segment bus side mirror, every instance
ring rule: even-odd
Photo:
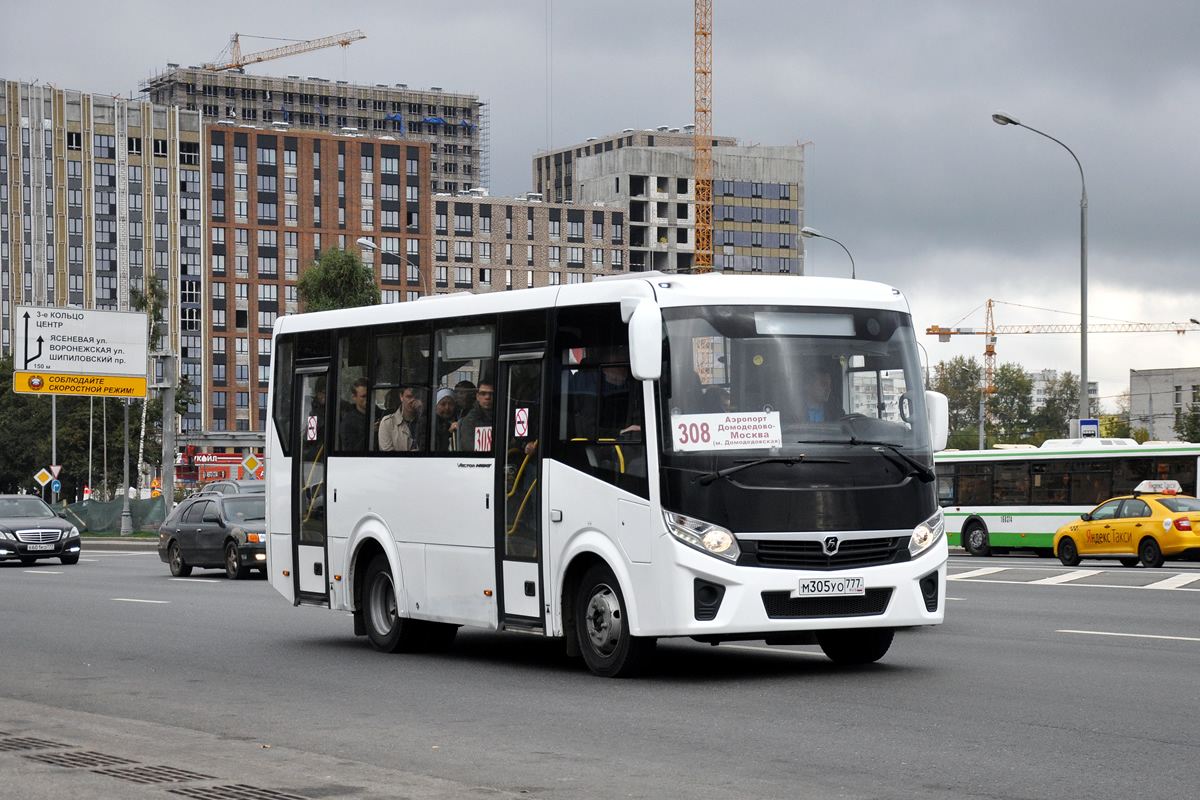
[[[946,448],[948,437],[948,399],[943,393],[927,390],[925,394],[925,398],[930,427],[930,432],[933,452],[940,452]]]
[[[661,377],[662,355],[662,317],[660,308],[653,301],[626,297],[622,302],[622,315],[628,323],[629,337],[630,370],[634,378],[642,381],[657,380]],[[630,314],[626,312],[630,305],[634,305]]]

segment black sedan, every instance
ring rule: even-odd
[[[265,495],[197,495],[181,502],[161,525],[158,552],[162,561],[168,563],[172,576],[185,577],[191,574],[193,568],[224,568],[230,579],[245,578],[252,569],[266,570]]]
[[[68,565],[78,564],[80,556],[81,542],[79,530],[69,522],[58,517],[49,506],[38,497],[30,495],[0,495],[0,560],[20,558],[21,563],[29,565],[41,558],[59,558],[62,563]]]

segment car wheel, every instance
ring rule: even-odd
[[[376,650],[387,653],[410,652],[419,649],[423,639],[420,621],[400,616],[395,586],[387,557],[381,553],[373,558],[368,567],[364,582],[362,602],[364,623],[369,641]]]
[[[1162,566],[1165,560],[1157,541],[1151,537],[1146,537],[1140,542],[1138,550],[1140,560],[1149,568],[1157,568]]]
[[[625,677],[633,675],[645,669],[652,657],[656,646],[656,639],[634,636],[630,633],[622,591],[611,569],[606,564],[595,564],[586,571],[580,584],[576,600],[574,622],[582,654],[589,669],[600,677]]]
[[[247,577],[251,568],[243,563],[237,543],[233,541],[226,542],[224,556],[225,568],[227,577],[232,580],[243,579]]]
[[[964,532],[962,538],[964,548],[971,556],[984,557],[990,556],[991,552],[987,530],[980,522],[972,522]]]
[[[78,563],[80,558],[80,553],[73,553],[61,556],[60,555],[60,560],[63,565],[74,565]]]
[[[1123,567],[1136,567],[1140,562],[1140,557],[1123,557],[1119,559],[1119,561]]]
[[[894,637],[894,630],[890,628],[871,628],[865,629],[825,630],[816,632],[817,642],[827,657],[836,663],[848,665],[874,663],[883,657],[889,649]]]
[[[186,577],[190,575],[193,568],[184,561],[178,542],[173,541],[170,545],[168,551],[168,561],[171,574],[175,577]]]
[[[1071,537],[1064,537],[1059,541],[1058,548],[1058,556],[1061,562],[1064,566],[1073,567],[1078,565],[1081,560],[1076,544]]]

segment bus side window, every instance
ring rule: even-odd
[[[274,356],[272,383],[274,406],[272,410],[272,418],[276,433],[279,438],[283,455],[290,456],[292,447],[292,419],[295,341],[293,336],[280,336],[276,342]]]
[[[435,330],[433,370],[434,391],[426,393],[429,400],[424,412],[430,423],[425,428],[425,435],[436,451],[482,453],[492,451],[495,414],[499,398],[495,393],[495,378],[496,326],[491,318],[457,319],[454,324]],[[436,419],[437,389],[454,389],[461,386],[461,391],[454,394],[456,403],[461,399],[463,403],[452,412],[454,419],[450,424]]]
[[[366,330],[360,329],[343,333],[338,337],[337,356],[337,388],[326,401],[335,404],[337,427],[337,451],[347,454],[364,454],[368,451],[374,419],[369,380],[367,373],[368,367],[369,338]]]

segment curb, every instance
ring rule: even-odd
[[[133,552],[158,552],[158,538],[106,537],[93,537],[83,536],[81,540],[81,547],[83,551],[91,550]]]

